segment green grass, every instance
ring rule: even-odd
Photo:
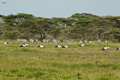
[[[0,41],[0,80],[120,80],[120,51],[116,51],[116,48],[119,47],[119,43],[112,43],[112,42],[108,44],[102,43],[104,44],[95,44],[97,43],[89,44],[85,44],[85,47],[79,47],[80,43],[76,43],[66,44],[69,45],[69,48],[65,49],[62,48],[58,49],[54,48],[55,44],[56,45],[58,44],[40,43],[28,43],[28,46],[26,47],[21,47],[23,48],[18,47],[23,43],[16,43],[15,41],[11,42],[10,41],[8,45],[4,45],[4,41]],[[100,50],[105,46],[110,46],[111,48],[110,50],[104,51]],[[41,44],[42,44],[46,47],[44,48],[38,48],[37,46]],[[59,44],[62,45],[66,45],[64,44]]]

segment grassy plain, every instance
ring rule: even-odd
[[[93,44],[85,45],[85,47],[79,47],[80,44],[78,43],[74,43],[68,44],[69,46],[69,48],[63,49],[64,48],[57,49],[53,47],[57,44],[45,43],[28,43],[28,46],[26,47],[20,48],[19,46],[23,43],[16,43],[15,41],[11,42],[10,41],[8,45],[4,45],[4,41],[0,41],[0,80],[120,80],[120,51],[116,51],[116,47],[120,47],[120,43],[112,43],[112,42],[108,44],[102,43],[104,44],[98,44],[94,42]],[[101,49],[106,46],[110,46],[111,48],[110,50],[102,51]],[[40,44],[42,44],[46,47],[45,48],[41,48],[43,49],[36,47]],[[63,45],[65,44],[60,44]]]

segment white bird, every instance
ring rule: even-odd
[[[107,47],[102,48],[102,50],[107,50],[111,48],[109,47],[105,46]]]
[[[5,45],[9,43],[8,42],[4,42]]]
[[[43,48],[44,46],[43,45],[39,45],[38,47]]]
[[[24,47],[28,45],[29,44],[24,44],[19,47]]]
[[[68,45],[66,45],[61,48],[68,48]]]
[[[81,44],[80,47],[84,47],[84,44]]]
[[[118,50],[120,50],[120,48],[115,49]]]
[[[59,45],[57,46],[54,47],[56,48],[61,48],[61,46]]]
[[[81,43],[82,43],[81,39],[80,42]]]

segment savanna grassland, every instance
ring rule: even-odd
[[[80,44],[78,43],[74,43],[68,44],[69,46],[69,48],[62,48],[58,49],[53,47],[58,44],[50,43],[28,43],[28,46],[26,47],[21,47],[23,48],[18,47],[23,43],[16,43],[15,41],[9,42],[9,44],[8,45],[4,45],[4,41],[0,41],[0,80],[120,80],[120,51],[116,51],[116,47],[120,47],[120,43],[113,43],[111,42],[107,44],[103,43],[104,44],[97,44],[94,40],[94,43],[92,44],[87,44],[83,47],[79,47]],[[105,46],[110,46],[111,48],[110,50],[102,51],[101,49]],[[36,47],[40,44],[42,44],[46,47],[44,48],[40,48]],[[60,44],[63,45],[65,44]]]

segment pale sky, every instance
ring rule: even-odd
[[[120,0],[0,0],[0,14],[5,15],[13,14],[22,13],[32,14],[37,17],[44,17],[48,18],[55,17],[69,17],[73,14],[78,13],[90,13],[101,16],[105,16],[109,15],[114,16],[120,16]],[[1,3],[3,2],[6,2],[6,4]]]

